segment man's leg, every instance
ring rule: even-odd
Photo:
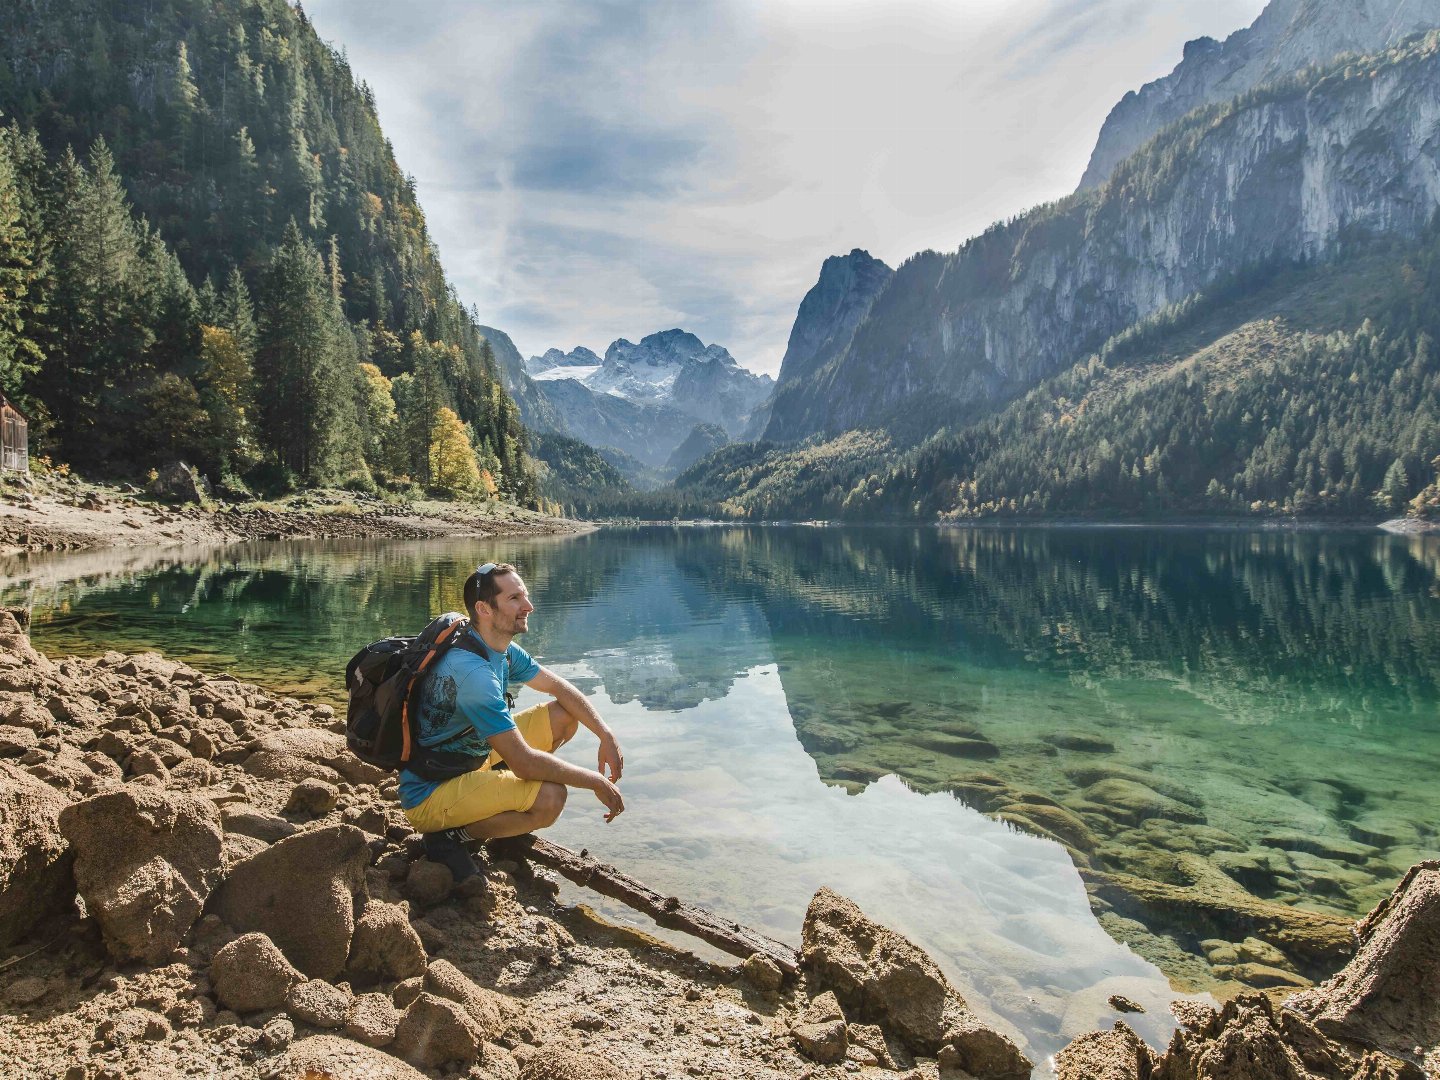
[[[464,831],[470,838],[478,840],[496,839],[522,835],[553,824],[559,817],[566,803],[568,792],[564,785],[552,782],[543,782],[530,811],[506,811],[466,825]]]
[[[562,784],[544,781],[532,807],[526,811],[507,811],[470,823],[464,827],[464,832],[474,840],[495,839],[522,835],[553,824],[563,811],[568,795],[568,789]],[[547,711],[549,724],[550,745],[547,749],[552,752],[572,739],[578,730],[578,721],[559,705],[558,701],[550,700]],[[521,734],[535,745],[544,737],[537,738],[522,725]]]

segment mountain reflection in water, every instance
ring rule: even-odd
[[[1440,827],[1440,543],[1381,535],[1160,530],[657,528],[607,530],[565,542],[288,543],[169,553],[108,553],[7,564],[5,603],[33,603],[35,643],[49,653],[156,649],[290,693],[338,700],[340,667],[358,645],[461,605],[460,582],[477,560],[500,557],[519,563],[538,605],[525,646],[590,692],[627,744],[627,815],[607,828],[585,798],[574,798],[555,839],[591,849],[650,883],[794,941],[810,893],[827,883],[928,947],[967,994],[1013,1023],[1039,1061],[1079,1031],[1114,1021],[1105,998],[1119,992],[1148,1006],[1137,1027],[1154,1042],[1170,1030],[1163,1003],[1175,991],[1221,990],[1265,967],[1269,978],[1316,974],[1307,960],[1237,932],[1226,948],[1214,931],[1090,901],[1076,867],[1183,885],[1176,859],[1199,860],[1255,900],[1352,917],[1369,908],[1412,862],[1435,855]],[[567,755],[584,762],[592,748],[580,739]]]

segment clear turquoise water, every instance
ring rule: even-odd
[[[606,827],[598,804],[577,792],[554,838],[592,851],[645,881],[793,941],[813,889],[827,883],[931,950],[974,1004],[1000,1018],[1042,1059],[1080,1031],[1114,1022],[1105,998],[1117,991],[1148,1006],[1134,1026],[1154,1042],[1168,1037],[1164,1004],[1180,990],[1227,992],[1181,930],[1097,921],[1067,849],[976,811],[946,789],[981,772],[1010,791],[1071,809],[1094,831],[1096,865],[1161,878],[1174,850],[1263,861],[1244,881],[1261,898],[1353,916],[1367,910],[1413,860],[1435,854],[1440,833],[1440,543],[1359,533],[1259,533],[1138,529],[930,530],[694,527],[609,530],[562,542],[266,543],[200,551],[112,552],[4,564],[3,602],[33,605],[35,643],[50,654],[151,648],[301,696],[338,700],[341,668],[357,646],[460,605],[460,581],[477,560],[507,559],[520,565],[538,605],[524,645],[588,692],[626,743],[627,814]],[[1199,823],[1117,821],[1086,792],[1097,775],[1127,775],[1183,800]],[[1343,858],[1287,851],[1268,841],[1300,833],[1327,841]],[[1086,749],[1056,747],[1056,736],[1087,736]],[[594,750],[582,738],[567,755],[583,762]]]

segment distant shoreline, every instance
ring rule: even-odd
[[[33,483],[28,489],[11,485],[0,491],[0,554],[229,543],[237,541],[354,538],[417,539],[444,537],[515,537],[576,535],[595,530],[597,524],[546,515],[503,502],[447,502],[434,499],[395,504],[373,495],[326,489],[299,492],[275,501],[173,505],[124,487],[87,482],[74,477],[56,477]]]
[[[1032,518],[997,519],[990,518],[959,522],[804,520],[683,519],[679,520],[616,519],[595,520],[595,526],[628,527],[709,527],[910,528],[934,528],[942,530],[1003,529],[1137,529],[1293,532],[1341,531],[1350,532],[1382,532],[1394,535],[1423,535],[1440,532],[1440,522],[1401,518],[1380,522],[1347,520],[1247,519],[1119,520],[1073,518],[1040,519]]]

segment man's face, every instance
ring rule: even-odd
[[[482,602],[477,606],[482,614],[489,614],[491,624],[498,633],[513,635],[524,634],[528,629],[528,616],[534,610],[526,586],[518,574],[508,572],[496,576],[494,582],[500,591],[488,603]]]

